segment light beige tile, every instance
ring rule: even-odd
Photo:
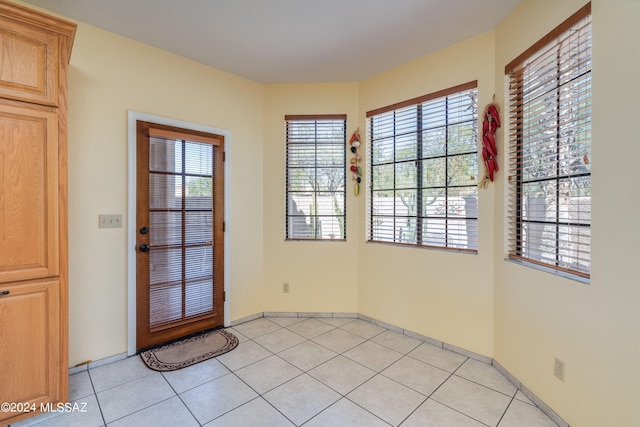
[[[339,399],[340,395],[305,373],[267,393],[263,397],[290,420],[297,425],[302,424],[326,408]]]
[[[409,357],[403,357],[382,372],[382,374],[428,397],[452,374],[433,366]]]
[[[500,373],[497,369],[492,366],[473,359],[467,359],[464,363],[455,373],[456,375],[485,386],[505,394],[511,397],[513,397],[517,390],[515,386]]]
[[[396,382],[381,375],[377,375],[346,396],[347,398],[392,425],[397,426],[426,399],[426,397]]]
[[[185,427],[197,427],[200,425],[179,398],[176,396],[165,401],[161,402],[109,424],[109,427],[140,427],[144,426],[163,427],[172,427],[176,426]]]
[[[344,356],[361,364],[377,372],[380,372],[402,357],[402,353],[397,352],[370,341],[366,341],[343,354]]]
[[[175,396],[174,392],[164,378],[159,372],[154,372],[152,375],[146,376],[103,391],[97,394],[97,396],[105,421],[109,423],[123,417]]]
[[[303,337],[284,328],[261,336],[254,339],[255,342],[272,352],[277,353],[286,349],[294,346],[306,340],[304,337]]]
[[[259,395],[232,373],[204,384],[181,394],[180,397],[191,413],[195,416],[199,423],[204,424],[252,400]]]
[[[293,324],[306,320],[305,318],[301,318],[297,317],[297,313],[296,316],[289,316],[283,317],[285,316],[277,317],[268,317],[268,321],[269,320],[283,327],[287,327]]]
[[[311,419],[304,427],[336,427],[340,426],[359,427],[388,427],[389,425],[376,416],[345,398],[343,398]]]
[[[82,372],[75,374],[69,376],[69,401],[72,401],[94,394],[93,386],[90,379],[88,371],[82,371]]]
[[[259,397],[229,412],[205,425],[205,427],[233,427],[237,426],[248,427],[294,427],[294,424],[289,421],[262,398]]]
[[[485,427],[485,425],[471,418],[433,400],[429,399],[424,403],[402,423],[401,427],[422,427],[427,426],[450,427]]]
[[[338,353],[342,353],[364,342],[364,338],[341,329],[335,329],[313,338],[313,341]]]
[[[25,427],[29,426],[44,427],[99,427],[104,425],[104,421],[95,395],[89,395],[72,402],[68,409],[57,409],[11,424],[11,427]]]
[[[442,386],[432,394],[431,398],[436,401],[456,410],[485,424],[495,426],[498,422],[504,413],[511,400],[508,396],[454,375],[449,378]]]
[[[327,323],[335,327],[340,327],[346,324],[355,320],[355,318],[351,317],[334,317],[330,318],[320,318],[323,322]]]
[[[519,390],[518,391],[515,396],[515,400],[516,399],[525,403],[535,406],[535,404],[526,396]]]
[[[346,358],[342,356],[338,356],[309,371],[308,374],[312,376],[321,382],[343,395],[347,394],[376,374],[374,371]]]
[[[303,372],[280,357],[274,355],[245,367],[236,371],[236,375],[240,378],[258,393],[262,394],[294,378]]]
[[[366,339],[370,339],[379,334],[387,330],[386,329],[368,322],[364,321],[360,319],[355,320],[346,324],[340,327],[342,329],[362,337]]]
[[[237,325],[233,328],[248,338],[253,339],[259,336],[272,332],[281,328],[281,326],[273,322],[266,318],[261,318],[254,320]]]
[[[163,372],[162,374],[173,388],[175,392],[179,394],[190,389],[220,377],[229,373],[230,371],[215,358],[212,358],[188,367],[173,371]]]
[[[100,392],[109,388],[117,386],[125,383],[134,380],[153,374],[155,371],[151,370],[144,364],[139,356],[133,356],[119,361],[88,370],[96,392]]]
[[[237,347],[231,351],[221,355],[215,358],[221,363],[229,369],[234,371],[255,362],[263,359],[272,355],[272,353],[252,341],[244,341],[246,342],[239,343]]]
[[[408,355],[419,360],[432,365],[449,372],[454,372],[458,367],[464,363],[467,357],[439,347],[427,343],[423,343],[415,349],[411,351]]]
[[[336,353],[318,344],[311,341],[306,341],[298,345],[288,349],[278,354],[279,357],[281,357],[305,372],[319,365],[336,356]]]
[[[557,427],[557,424],[554,422],[538,408],[518,400],[513,400],[500,422],[499,427]]]
[[[240,343],[249,340],[249,338],[244,335],[237,330],[232,327],[228,328],[226,328],[226,330],[234,335],[238,338],[238,342]]]
[[[391,331],[385,331],[372,338],[371,341],[401,353],[406,354],[419,346],[422,342],[416,339]]]
[[[334,327],[323,321],[315,318],[312,318],[290,325],[287,329],[296,333],[306,338],[310,339],[334,329]]]

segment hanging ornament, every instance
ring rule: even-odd
[[[484,110],[482,126],[482,153],[485,166],[485,175],[478,185],[480,188],[486,188],[489,181],[493,182],[494,180],[495,174],[499,169],[496,157],[497,157],[497,146],[495,138],[495,134],[497,130],[501,125],[498,108],[494,103],[490,103]]]
[[[357,197],[359,194],[360,188],[360,184],[362,180],[362,170],[358,163],[363,159],[358,152],[358,148],[359,148],[361,144],[360,140],[359,129],[357,129],[352,135],[349,141],[350,149],[354,156],[350,161],[350,170],[352,173],[352,181],[354,181],[354,195]]]

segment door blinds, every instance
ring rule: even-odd
[[[215,182],[215,140],[194,141],[178,139],[162,130],[150,129],[149,150],[149,204],[150,256],[149,274],[150,326],[152,330],[183,320],[205,315],[214,311],[214,287],[223,285],[214,282],[216,244],[213,232],[216,214],[223,215],[213,210],[216,191]]]

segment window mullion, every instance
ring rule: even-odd
[[[444,173],[445,190],[445,247],[449,247],[449,202],[449,193],[448,189],[449,183],[449,119],[449,99],[448,95],[445,99],[445,155],[446,153],[445,162],[445,175]]]
[[[397,241],[396,233],[397,227],[397,212],[396,208],[397,188],[396,171],[397,167],[397,118],[395,110],[393,116],[393,197],[392,201],[393,205],[393,242]]]
[[[561,66],[560,62],[561,58],[560,52],[562,44],[559,44],[557,49],[556,60],[557,62],[556,75],[556,154],[555,163],[556,161],[556,169],[555,180],[556,184],[555,193],[556,200],[555,213],[555,236],[556,240],[555,245],[555,260],[556,266],[560,266],[560,193],[560,171],[561,166],[560,159],[561,131],[560,127],[561,119]]]
[[[422,122],[423,109],[421,104],[417,104],[417,123],[416,146],[416,194],[416,242],[419,246],[423,244],[423,195],[423,164],[422,160],[423,156],[422,137],[423,137]]]

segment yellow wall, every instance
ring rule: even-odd
[[[262,213],[263,89],[262,85],[216,70],[186,59],[80,23],[72,52],[69,79],[69,221],[70,361],[71,365],[90,359],[95,360],[125,352],[127,348],[127,242],[126,237],[127,185],[127,109],[135,111],[225,129],[232,133],[227,149],[230,166],[230,207],[229,232],[232,237],[231,250],[231,318],[236,319],[262,311]],[[125,227],[120,229],[98,229],[98,213],[121,213],[125,218]]]
[[[360,313],[490,357],[493,352],[493,199],[493,187],[479,191],[479,250],[477,255],[364,243],[366,236],[360,238],[359,256],[360,274],[359,301]],[[478,80],[479,106],[480,110],[491,101],[494,91],[494,34],[490,32],[412,62],[362,82],[360,87],[361,127],[364,128],[364,116],[367,111],[471,81]],[[360,226],[364,230],[365,218],[363,213]],[[484,172],[481,164],[479,174]]]
[[[504,174],[488,189],[479,192],[479,255],[469,255],[365,243],[365,188],[356,200],[348,178],[347,243],[284,242],[284,114],[347,113],[349,134],[358,126],[365,129],[365,111],[473,80],[479,80],[479,106],[487,104],[495,92],[497,101],[504,106],[504,65],[584,4],[584,0],[526,0],[495,30],[355,84],[261,85],[80,23],[72,55],[69,78],[70,364],[126,352],[126,229],[97,229],[98,213],[127,213],[127,109],[225,129],[233,135],[227,149],[230,166],[231,320],[266,311],[357,312],[492,357],[571,424],[579,426],[640,425],[640,413],[636,408],[640,379],[636,363],[640,358],[640,288],[634,266],[639,257],[640,228],[635,226],[640,206],[636,172],[640,146],[633,132],[637,107],[634,83],[640,73],[640,55],[638,51],[640,2],[633,0],[593,0],[594,51],[593,56],[593,260],[592,282],[587,285],[504,261]],[[566,382],[553,377],[554,356],[566,363]],[[291,294],[281,294],[283,281],[291,283]]]
[[[285,241],[285,128],[284,115],[289,114],[347,114],[347,139],[357,127],[358,109],[358,85],[354,83],[336,84],[297,84],[265,86],[265,140],[263,154],[264,181],[263,185],[265,197],[263,222],[264,226],[264,312],[343,312],[354,313],[358,312],[358,266],[357,262],[359,211],[353,191],[351,175],[347,174],[347,242],[313,242]],[[290,282],[290,293],[285,295],[282,291],[282,282]]]
[[[637,44],[640,39],[640,2],[627,0],[594,0],[592,4],[593,30],[593,132],[592,277],[589,286],[504,261],[503,238],[504,182],[496,184],[495,225],[495,309],[494,358],[573,426],[640,426],[638,406],[640,376],[637,363],[640,358],[639,310],[640,288],[636,266],[640,257],[640,229],[637,225],[640,202],[637,173],[640,150],[637,134],[637,79],[640,74],[640,54]],[[502,98],[505,65],[541,37],[585,4],[585,0],[526,0],[496,30],[496,85]],[[566,379],[563,383],[553,376],[554,356],[566,362]]]

